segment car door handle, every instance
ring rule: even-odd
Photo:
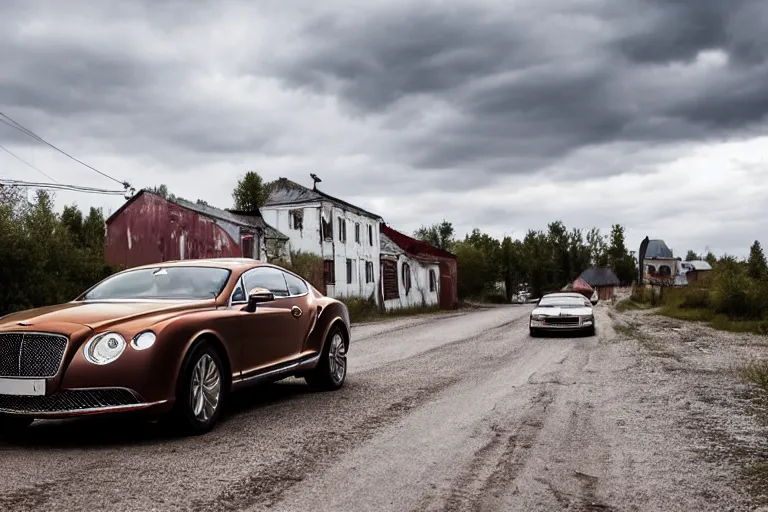
[[[301,309],[297,306],[293,306],[291,309],[291,312],[294,317],[299,318],[303,313]]]

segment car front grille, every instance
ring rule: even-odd
[[[545,319],[546,324],[555,325],[575,326],[579,325],[579,317],[563,316],[565,317],[550,317]]]
[[[0,377],[51,378],[57,376],[69,340],[64,336],[55,334],[35,333],[19,333],[0,333]]]
[[[40,413],[57,413],[74,412],[92,409],[138,405],[142,401],[129,389],[115,388],[116,389],[66,390],[47,396],[24,396],[0,395],[0,411],[10,413],[25,413],[29,414]]]

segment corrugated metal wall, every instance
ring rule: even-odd
[[[109,263],[127,268],[171,260],[222,257],[241,257],[241,248],[224,229],[211,219],[173,204],[154,194],[143,194],[131,203],[108,224],[105,252],[105,257]]]

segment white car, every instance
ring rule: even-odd
[[[551,293],[543,296],[539,301],[530,315],[529,326],[530,335],[534,337],[544,331],[565,331],[584,332],[590,335],[595,335],[595,320],[591,301],[579,293]]]

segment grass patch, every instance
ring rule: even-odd
[[[426,314],[432,314],[441,311],[438,306],[421,306],[397,309],[386,312],[381,311],[376,304],[373,298],[366,299],[355,297],[338,299],[346,304],[350,314],[350,323],[357,323],[381,321],[389,319]]]
[[[637,310],[646,310],[651,309],[655,307],[650,304],[646,303],[636,302],[630,299],[625,299],[618,302],[615,307],[617,311],[622,312]]]
[[[723,331],[738,333],[745,333],[768,334],[768,321],[762,320],[734,320],[723,314],[717,314],[710,309],[688,308],[674,304],[670,304],[662,308],[658,313],[663,316],[680,320],[687,321],[703,322],[715,329]]]
[[[768,361],[756,361],[749,364],[741,370],[742,376],[747,380],[755,384],[763,390],[768,392]]]

